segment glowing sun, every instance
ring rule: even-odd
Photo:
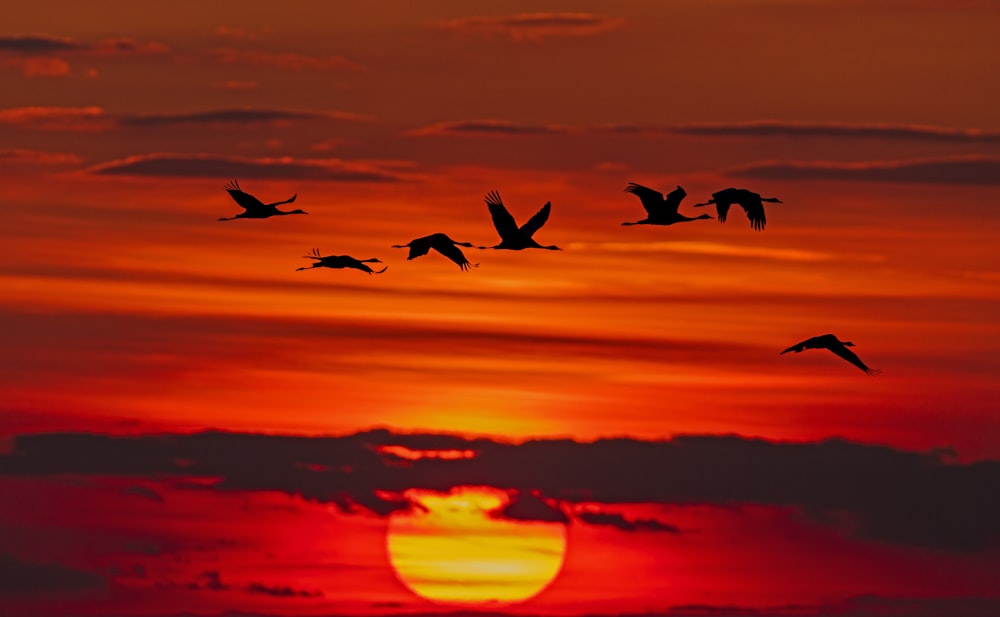
[[[494,517],[489,514],[509,503],[507,495],[494,489],[465,487],[446,494],[408,490],[407,497],[424,507],[427,511],[393,515],[388,523],[387,544],[390,563],[403,584],[417,595],[434,602],[467,604],[510,603],[525,601],[538,594],[555,579],[562,566],[566,548],[565,527],[558,523],[512,521]]]

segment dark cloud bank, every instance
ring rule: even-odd
[[[612,512],[614,503],[741,505],[750,504],[796,508],[820,523],[850,526],[850,533],[871,540],[943,550],[976,551],[993,547],[1000,536],[1000,462],[953,463],[946,452],[919,453],[834,439],[812,443],[785,443],[731,436],[680,436],[663,442],[620,438],[583,442],[566,439],[535,440],[517,444],[439,434],[394,434],[384,429],[338,437],[299,437],[211,432],[186,435],[123,437],[80,433],[18,436],[11,454],[0,458],[0,474],[31,476],[63,474],[157,477],[204,490],[278,491],[336,505],[346,512],[369,511],[382,516],[411,507],[401,493],[410,488],[446,491],[457,486],[491,486],[510,491],[515,500],[496,516],[524,520],[577,521],[633,531],[684,532],[660,521],[628,519]],[[473,451],[472,457],[403,458],[381,450],[390,445],[419,450]],[[185,483],[192,477],[218,479],[213,483]]]

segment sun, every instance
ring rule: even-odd
[[[478,487],[464,487],[445,494],[414,490],[406,492],[408,498],[424,507],[426,511],[393,514],[388,522],[387,540],[389,560],[399,580],[416,595],[435,602],[472,605],[522,602],[536,596],[556,578],[563,564],[566,548],[566,530],[561,523],[513,521],[491,517],[490,513],[508,504],[508,495],[500,490]]]

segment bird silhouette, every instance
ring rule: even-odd
[[[415,239],[404,245],[393,245],[393,248],[410,248],[407,260],[411,260],[427,254],[431,248],[435,250],[458,265],[462,271],[467,270],[471,267],[478,267],[480,264],[471,264],[459,247],[460,246],[474,248],[474,244],[467,242],[457,242],[444,233],[436,233]]]
[[[491,247],[476,247],[481,249],[514,250],[522,250],[528,248],[535,248],[551,250],[561,250],[557,245],[544,246],[538,243],[531,237],[547,222],[551,208],[551,202],[546,202],[538,212],[534,215],[523,225],[518,227],[515,220],[505,207],[498,192],[494,190],[487,194],[485,201],[487,205],[494,225],[501,239],[500,243]]]
[[[741,206],[745,212],[753,229],[759,231],[763,230],[766,224],[766,219],[763,202],[782,203],[778,198],[762,198],[760,194],[745,189],[727,188],[712,194],[712,199],[704,203],[694,204],[698,207],[715,204],[719,222],[724,223],[731,205],[735,203]]]
[[[294,214],[309,214],[303,210],[299,209],[291,211],[279,211],[276,206],[293,202],[297,199],[297,194],[286,200],[265,204],[252,195],[243,191],[239,186],[237,181],[233,180],[224,187],[237,204],[244,208],[244,212],[228,218],[218,218],[219,222],[243,218],[248,219],[262,219],[274,216]]]
[[[297,268],[296,271],[307,270],[314,268],[323,267],[336,269],[351,268],[356,269],[372,274],[380,274],[386,271],[387,267],[377,271],[373,271],[366,263],[382,263],[379,259],[375,258],[359,260],[353,257],[345,255],[338,255],[322,256],[318,248],[314,248],[312,254],[303,256],[303,258],[312,259],[316,261],[310,266]]]
[[[882,372],[878,369],[872,369],[865,365],[855,353],[846,347],[856,346],[851,342],[845,341],[840,341],[834,334],[825,334],[804,340],[782,351],[779,355],[791,352],[798,353],[807,349],[826,349],[856,366],[869,375],[875,375]]]
[[[629,183],[624,190],[638,196],[647,213],[647,218],[633,222],[623,222],[622,225],[670,225],[680,222],[686,222],[701,219],[712,219],[711,215],[704,214],[693,218],[679,214],[678,207],[687,194],[683,188],[679,186],[668,194],[666,198],[659,191],[634,183]]]

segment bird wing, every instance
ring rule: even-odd
[[[663,209],[675,214],[678,212],[679,206],[687,194],[685,190],[679,186],[668,194],[663,204]]]
[[[252,195],[241,190],[236,182],[234,181],[226,185],[225,188],[235,202],[247,211],[262,209],[266,207],[262,202]]]
[[[653,189],[634,183],[629,183],[624,190],[638,196],[645,210],[650,217],[656,216],[664,207],[664,199],[662,193]]]
[[[458,265],[461,269],[466,270],[469,266],[469,262],[468,260],[460,248],[454,244],[441,242],[434,245],[434,247],[438,252]]]
[[[528,221],[518,229],[525,238],[531,238],[547,221],[549,217],[551,208],[551,202],[546,202],[539,211],[534,214]]]
[[[807,349],[828,348],[832,345],[839,344],[839,341],[834,334],[826,334],[820,336],[812,337],[785,349],[781,354],[792,352],[801,352]]]
[[[879,371],[877,371],[872,369],[865,365],[855,353],[842,344],[828,346],[828,349],[833,353],[849,362],[859,368],[867,374],[872,375]]]
[[[409,243],[409,253],[407,259],[409,260],[426,255],[431,247],[431,244],[433,236],[426,236],[414,240]]]
[[[758,231],[763,230],[766,224],[765,210],[760,195],[755,193],[751,193],[743,198],[738,202],[745,212],[753,229]]]
[[[489,210],[494,226],[502,240],[512,240],[520,238],[520,232],[514,219],[506,209],[497,191],[491,191],[487,196],[485,200]]]

